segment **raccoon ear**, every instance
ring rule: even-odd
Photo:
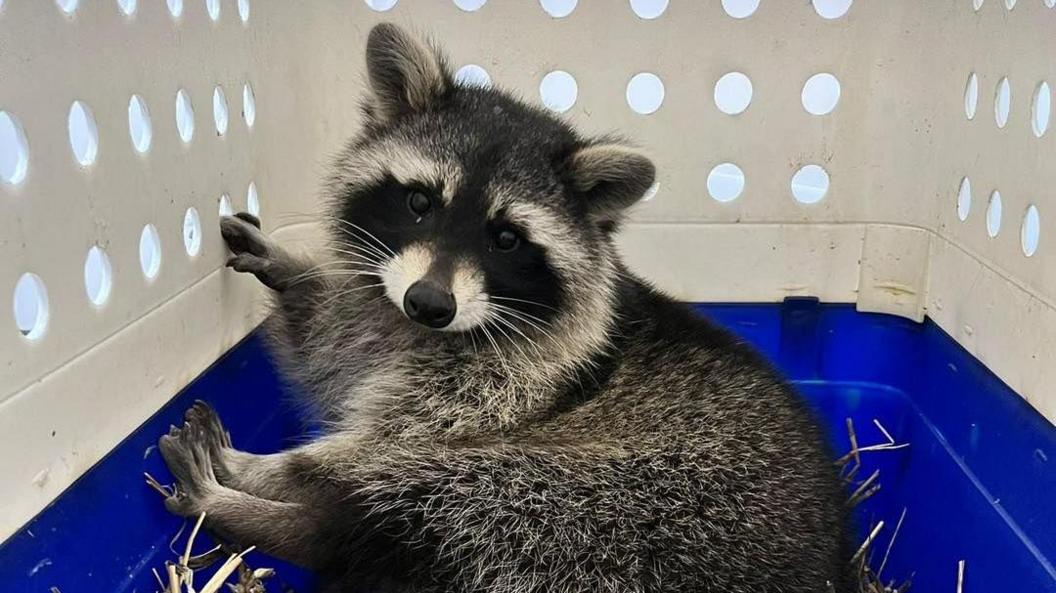
[[[639,200],[653,183],[655,176],[655,166],[647,157],[628,147],[613,143],[599,143],[585,146],[575,151],[568,160],[568,168],[571,186],[576,191],[584,195],[587,209],[593,219],[608,226],[614,225],[621,216],[623,211]]]
[[[367,72],[374,97],[370,110],[374,117],[387,121],[405,114],[427,110],[451,87],[452,82],[444,60],[437,50],[392,23],[380,23],[369,32],[366,51]]]

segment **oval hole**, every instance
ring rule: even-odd
[[[749,78],[741,72],[729,72],[721,77],[716,83],[714,89],[714,100],[718,109],[725,114],[736,115],[745,111],[751,102],[753,94],[753,87]]]
[[[214,88],[213,99],[213,109],[215,128],[218,135],[222,136],[226,134],[228,128],[229,118],[226,96],[222,88],[218,86]]]
[[[811,204],[816,203],[823,199],[827,193],[830,181],[827,173],[823,167],[811,164],[800,168],[793,176],[791,180],[791,191],[795,200],[804,204]]]
[[[486,4],[486,0],[454,0],[455,4],[462,10],[468,12],[474,12],[479,10]]]
[[[1006,76],[1000,80],[995,91],[995,119],[996,123],[999,128],[1004,128],[1007,123],[1010,111],[1011,101],[1011,92],[1009,80]]]
[[[91,165],[96,159],[98,151],[98,132],[95,121],[90,109],[82,101],[75,101],[70,108],[68,119],[69,142],[75,158],[80,165],[85,167]]]
[[[121,12],[127,16],[131,16],[135,13],[137,5],[137,0],[117,0],[117,3]]]
[[[629,81],[626,91],[626,99],[629,106],[637,113],[647,115],[656,112],[662,104],[665,96],[665,88],[660,78],[653,73],[643,72],[637,74]]]
[[[250,4],[249,0],[238,0],[238,9],[240,20],[244,23],[248,23],[250,15]]]
[[[1023,252],[1027,257],[1033,256],[1037,250],[1040,238],[1040,218],[1038,210],[1036,206],[1031,204],[1027,209],[1023,219],[1021,230],[1021,244]]]
[[[84,282],[86,294],[89,300],[94,306],[99,307],[105,304],[109,297],[112,285],[112,270],[109,258],[105,251],[97,246],[92,246],[87,254],[84,265]]]
[[[994,190],[991,196],[986,215],[986,226],[989,237],[994,238],[999,234],[1002,216],[1002,197],[998,190]]]
[[[220,196],[219,201],[218,209],[220,217],[227,216],[232,216],[234,213],[233,206],[229,196],[225,193]]]
[[[201,224],[198,212],[195,207],[189,207],[186,212],[183,223],[183,239],[186,252],[191,257],[197,256],[201,248]]]
[[[546,74],[541,81],[539,89],[541,100],[545,107],[560,114],[569,110],[576,102],[578,95],[578,84],[574,77],[566,71],[557,70]]]
[[[249,126],[251,129],[255,122],[256,113],[255,106],[255,97],[252,89],[249,83],[245,83],[243,90],[243,116],[248,128]]]
[[[1038,86],[1035,92],[1032,109],[1032,128],[1035,136],[1039,138],[1045,134],[1049,125],[1051,108],[1051,90],[1047,82],[1042,81]]]
[[[836,77],[829,73],[819,73],[810,77],[804,85],[801,94],[801,101],[804,108],[808,113],[815,115],[825,115],[831,113],[835,108],[840,100],[841,90],[840,84]]]
[[[564,18],[571,14],[577,6],[577,0],[540,0],[541,7],[552,17],[557,18]]]
[[[215,21],[219,21],[221,9],[220,0],[205,0],[206,5],[208,14],[211,20]]]
[[[741,19],[751,16],[759,8],[760,0],[722,0],[722,6],[725,12],[730,16],[734,18]]]
[[[381,12],[389,11],[397,4],[397,0],[364,0],[365,4],[374,11]]]
[[[455,78],[456,82],[464,86],[474,86],[482,88],[487,88],[491,86],[491,79],[488,73],[481,66],[474,64],[467,64],[458,69],[455,74]]]
[[[964,95],[965,114],[969,120],[974,119],[977,110],[979,86],[977,74],[973,72],[969,76],[966,85]]]
[[[13,305],[16,325],[22,335],[31,340],[36,340],[43,336],[47,327],[50,314],[48,298],[45,285],[38,275],[31,273],[24,273],[17,282],[15,287]]]
[[[707,188],[710,196],[717,201],[726,203],[737,199],[742,193],[745,183],[745,178],[743,172],[737,165],[730,163],[722,163],[713,168],[707,177]]]
[[[139,245],[139,254],[141,269],[145,277],[149,280],[153,280],[157,276],[160,269],[162,253],[161,248],[160,238],[156,229],[153,224],[148,224],[142,229]]]
[[[630,0],[630,4],[633,11],[639,18],[649,20],[657,18],[663,14],[666,10],[668,5],[668,0]]]
[[[247,211],[255,216],[260,217],[260,211],[261,207],[257,187],[254,182],[251,182],[248,187],[247,192]]]
[[[643,201],[647,202],[652,200],[658,193],[660,189],[660,185],[658,181],[652,184],[646,191],[642,198]]]
[[[849,10],[852,4],[852,0],[812,0],[813,7],[819,16],[830,20],[839,18],[845,15]]]
[[[128,119],[130,138],[133,146],[136,151],[140,153],[146,153],[150,148],[152,137],[152,128],[151,121],[148,109],[143,99],[140,95],[133,95],[130,99],[128,107]]]
[[[18,120],[5,111],[0,111],[0,179],[9,184],[18,184],[24,180],[28,171],[29,157],[28,143],[23,129]]]
[[[179,135],[181,139],[184,143],[190,143],[193,138],[194,132],[194,113],[190,98],[184,89],[180,89],[177,94],[176,101],[176,122]]]
[[[966,220],[970,212],[972,196],[971,195],[971,184],[969,178],[964,177],[960,185],[957,197],[957,213],[958,217],[962,222]]]
[[[72,15],[76,10],[79,4],[79,0],[56,0],[57,5],[62,11],[68,15]]]
[[[182,14],[183,10],[183,0],[166,0],[166,2],[170,15],[175,19],[179,18]]]

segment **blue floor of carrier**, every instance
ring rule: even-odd
[[[888,441],[881,427],[905,448],[863,454],[861,477],[879,470],[880,490],[857,509],[861,529],[885,521],[873,547],[873,567],[877,568],[900,516],[904,518],[883,570],[884,581],[912,578],[912,592],[955,593],[960,562],[964,562],[964,592],[1056,593],[1056,464],[1056,429],[932,322],[919,324],[891,316],[859,313],[848,305],[824,305],[808,300],[791,300],[779,305],[699,305],[698,310],[754,344],[781,368],[817,410],[838,453],[849,449],[846,418],[852,419],[860,446]],[[170,477],[154,444],[170,423],[176,423],[195,398],[212,402],[229,428],[237,446],[260,453],[278,450],[303,440],[305,432],[258,335],[252,336],[236,347],[125,440],[43,512],[0,547],[0,592],[147,592],[159,589],[151,571],[173,557],[170,544],[185,522],[165,512],[161,499],[143,484],[144,471],[166,480]],[[258,556],[251,563],[279,568],[269,591],[311,591],[310,575]]]

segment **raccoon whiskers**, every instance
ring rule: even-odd
[[[387,254],[387,257],[395,257],[396,253],[386,244],[381,240],[361,226],[346,220],[331,216],[326,218],[331,221],[345,226],[351,229],[351,231],[343,230],[348,234],[352,235],[352,231],[360,233],[364,236],[373,241],[376,246],[384,250],[381,255]]]
[[[380,270],[384,269],[384,261],[376,258],[372,254],[364,253],[362,249],[359,245],[353,245],[343,244],[344,246],[353,248],[352,251],[338,247],[330,247],[333,252],[354,258],[354,263],[370,266]]]
[[[554,312],[560,312],[557,308],[531,300],[509,297],[504,296],[490,295],[489,298],[493,300],[500,300],[521,303],[547,309]]]

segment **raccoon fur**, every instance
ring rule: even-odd
[[[366,125],[339,156],[326,186],[330,248],[307,259],[296,257],[259,230],[259,221],[247,213],[222,219],[222,234],[234,254],[229,266],[255,275],[274,290],[274,310],[267,327],[284,372],[310,396],[327,429],[322,438],[276,455],[255,455],[234,449],[215,412],[199,402],[159,446],[180,487],[166,506],[184,517],[206,512],[206,526],[219,536],[317,570],[332,591],[819,593],[850,590],[846,498],[819,428],[798,396],[755,352],[624,269],[612,240],[623,214],[653,184],[654,165],[617,137],[585,138],[560,120],[501,91],[456,84],[440,52],[394,25],[380,24],[370,32],[366,52],[370,94],[364,108]]]

